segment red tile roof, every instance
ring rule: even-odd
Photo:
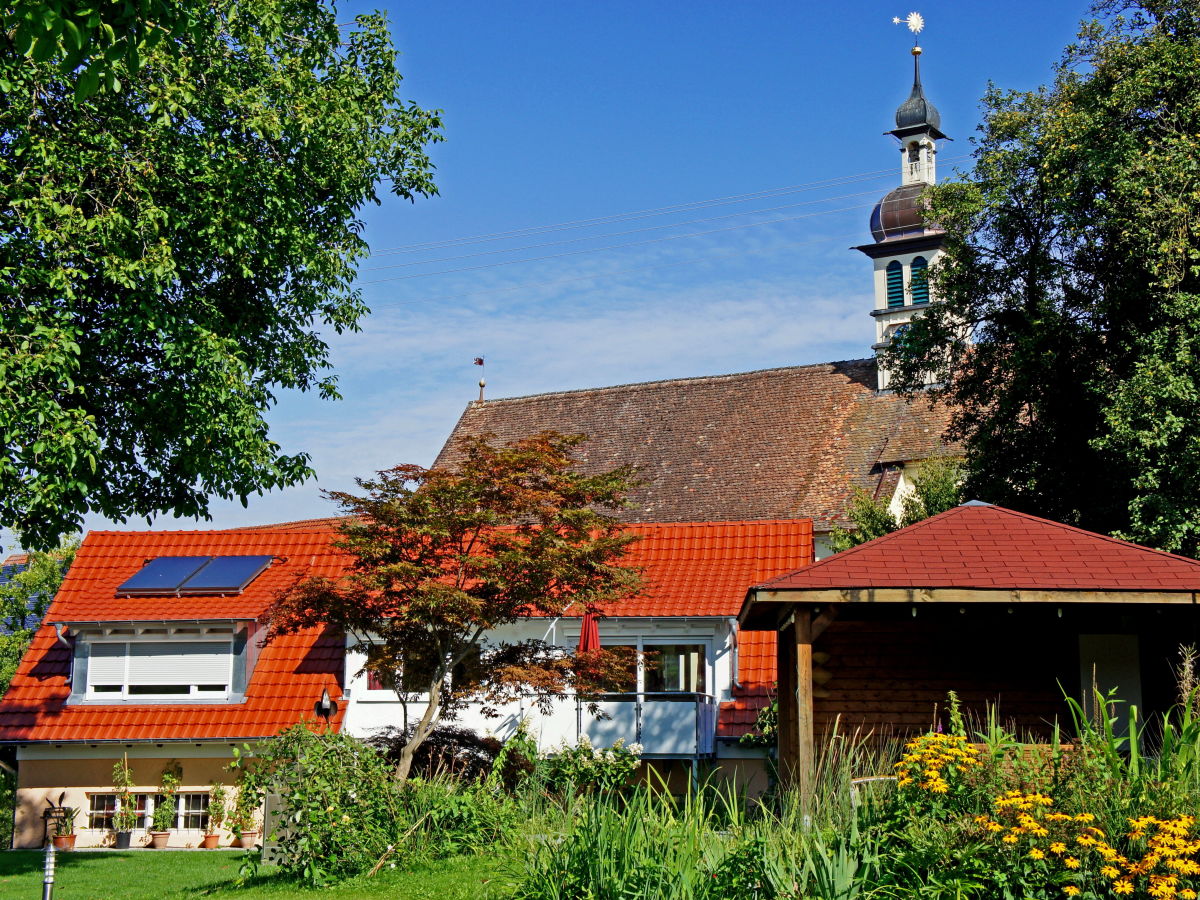
[[[309,632],[279,640],[261,650],[242,704],[68,705],[69,651],[56,641],[53,623],[258,618],[279,588],[306,574],[340,574],[346,557],[331,547],[331,529],[293,530],[283,529],[170,532],[96,532],[89,534],[0,706],[0,741],[192,740],[249,738],[269,735],[309,715],[324,686],[336,700],[341,695],[342,643],[338,635]],[[749,585],[811,561],[813,550],[811,521],[805,520],[635,525],[628,527],[643,538],[632,545],[627,557],[631,565],[644,567],[645,587],[639,597],[611,606],[609,614],[623,616],[735,616]],[[272,554],[278,559],[238,597],[115,597],[115,588],[156,555]],[[741,661],[742,680],[748,684],[773,681],[773,635],[745,635]]]
[[[0,705],[0,741],[126,741],[236,739],[269,736],[313,713],[313,705],[326,687],[334,699],[340,699],[344,644],[340,635],[316,629],[277,640],[261,650],[241,704],[68,704],[70,652],[56,640],[53,622],[215,619],[255,619],[267,606],[275,591],[295,578],[309,574],[335,574],[341,571],[341,559],[330,545],[330,531],[278,532],[258,530],[251,532],[225,531],[154,532],[94,532],[88,535]],[[166,555],[215,555],[272,554],[278,559],[238,597],[166,597],[114,598],[115,588],[139,569],[147,558]],[[333,723],[340,728],[343,703]]]
[[[1000,507],[984,504],[966,504],[759,585],[764,590],[858,589],[877,588],[944,588],[1067,591],[1200,592],[1200,562]]]
[[[737,616],[748,585],[809,562],[813,557],[812,525],[810,520],[765,520],[744,522],[653,524],[630,524],[626,529],[640,537],[625,553],[628,564],[643,568],[643,590],[636,597],[613,604],[603,611],[612,616]]]
[[[331,528],[314,528],[306,531],[250,529],[217,531],[90,532],[45,618],[45,622],[130,621],[216,619],[254,619],[264,610],[276,592],[302,575],[335,575],[341,573],[345,556],[330,545]],[[276,557],[272,564],[238,596],[141,597],[115,598],[115,589],[141,568],[147,559],[163,556],[240,555],[268,555]]]

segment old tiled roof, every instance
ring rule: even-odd
[[[634,496],[637,506],[622,513],[627,521],[714,521],[812,517],[819,531],[840,520],[854,485],[876,494],[896,463],[944,454],[945,413],[920,399],[912,403],[877,391],[874,360],[857,360],[726,375],[661,381],[475,402],[466,408],[436,463],[452,466],[458,458],[455,442],[459,437],[491,433],[504,442],[544,430],[587,434],[591,440],[580,449],[586,471],[601,471],[629,463],[638,467],[645,484]]]
[[[340,698],[344,643],[339,635],[316,629],[277,640],[262,649],[247,686],[244,702],[235,704],[68,704],[70,651],[57,641],[53,622],[186,620],[191,619],[254,619],[266,608],[276,590],[303,575],[341,572],[342,560],[330,549],[330,531],[255,531],[125,532],[92,532],[85,540],[0,705],[0,741],[82,741],[238,739],[266,736],[313,714],[313,706],[326,687],[334,699]],[[139,569],[147,558],[169,555],[222,555],[274,555],[277,560],[238,597],[114,598],[115,588]],[[337,726],[344,709],[338,709]]]
[[[997,506],[968,503],[760,585],[763,590],[784,590],[895,588],[945,588],[1064,591],[1200,592],[1200,562]]]

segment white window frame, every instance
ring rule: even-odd
[[[211,634],[198,630],[178,635],[165,634],[161,631],[130,635],[117,634],[89,638],[90,647],[120,645],[125,645],[124,662],[120,691],[97,691],[94,678],[94,667],[89,664],[84,696],[88,701],[109,702],[161,702],[228,701],[232,693],[235,658],[234,649],[234,632]],[[221,646],[225,649],[228,662],[224,676],[224,691],[209,691],[199,690],[200,684],[191,684],[187,693],[177,692],[155,694],[140,692],[130,693],[130,677],[131,645],[149,643],[168,645],[172,643],[209,643]]]
[[[211,821],[209,817],[209,806],[212,794],[208,791],[179,791],[175,794],[176,804],[176,818],[173,828],[178,831],[207,832]],[[163,796],[155,791],[132,791],[132,797],[145,799],[144,807],[133,830],[150,830],[158,797]],[[112,831],[112,826],[96,827],[92,826],[92,798],[101,797],[113,797],[115,802],[110,820],[120,809],[120,796],[111,791],[88,792],[88,807],[82,811],[87,817],[86,831]],[[187,798],[205,797],[209,802],[203,804],[203,810],[192,810],[191,814],[200,816],[201,826],[189,828],[183,827],[187,813]]]
[[[702,647],[704,654],[704,673],[706,689],[702,692],[676,692],[681,694],[695,693],[701,696],[713,696],[714,676],[714,661],[713,639],[708,636],[669,635],[639,635],[628,637],[616,635],[611,637],[601,636],[601,647],[635,646],[637,654],[636,687],[634,693],[641,695],[647,693],[645,686],[646,662],[645,654],[658,646],[675,645],[693,645]]]

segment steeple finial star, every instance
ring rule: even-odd
[[[913,35],[918,35],[923,29],[925,24],[925,20],[919,12],[913,11],[908,14],[906,18],[897,17],[893,17],[893,24],[898,25],[904,23]]]

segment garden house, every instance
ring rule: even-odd
[[[971,502],[750,589],[739,617],[744,635],[758,629],[778,634],[779,756],[786,774],[802,782],[812,768],[816,744],[831,728],[891,735],[937,727],[948,690],[955,690],[972,713],[983,714],[988,703],[1021,735],[1045,738],[1055,721],[1070,724],[1064,697],[1090,698],[1093,686],[1146,713],[1168,709],[1175,699],[1174,665],[1180,645],[1196,641],[1200,562],[976,501]]]

